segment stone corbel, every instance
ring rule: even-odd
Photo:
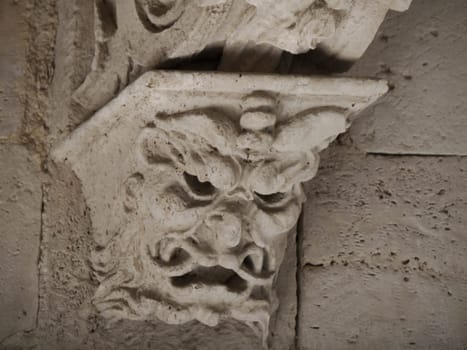
[[[295,234],[295,226],[305,199],[301,184],[314,176],[318,168],[319,152],[349,127],[349,118],[372,103],[388,90],[385,82],[367,79],[295,77],[269,75],[152,71],[144,74],[74,132],[53,154],[55,160],[67,163],[81,180],[85,197],[91,213],[94,240],[97,247],[91,257],[93,275],[99,283],[92,302],[102,315],[111,319],[160,320],[170,324],[181,324],[194,319],[213,327],[222,319],[232,318],[248,324],[266,341],[270,318],[277,306],[274,288],[279,268],[283,259],[288,235]]]

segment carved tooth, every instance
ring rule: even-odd
[[[154,244],[149,244],[148,247],[149,252],[150,256],[154,259],[158,257],[158,253],[160,248],[159,246],[159,242],[158,242]]]
[[[247,270],[252,270],[254,273],[259,274],[263,269],[264,256],[262,252],[257,250],[258,249],[252,249],[245,257],[243,261],[243,264],[248,266],[245,266]]]
[[[250,256],[253,262],[254,271],[258,274],[261,273],[263,266],[264,257],[263,254],[252,254]]]
[[[169,240],[168,239],[164,239],[159,242],[160,247],[159,250],[159,255],[162,261],[167,262],[169,262],[170,261],[173,250]]]

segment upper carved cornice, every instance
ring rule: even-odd
[[[148,70],[156,68],[167,60],[192,56],[207,47],[218,46],[227,48],[261,44],[293,53],[302,53],[312,49],[318,49],[341,60],[354,61],[362,55],[372,40],[387,11],[391,9],[403,10],[410,4],[409,0],[139,0],[95,0],[95,55],[92,69],[85,81],[74,94],[75,101],[88,111],[94,111],[101,107],[132,81]]]

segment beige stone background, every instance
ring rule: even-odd
[[[467,160],[465,156],[467,151],[467,1],[415,0],[407,13],[389,13],[371,47],[346,75],[383,77],[389,80],[392,91],[358,118],[348,133],[323,154],[319,175],[306,186],[308,198],[302,223],[298,338],[301,349],[467,349]]]
[[[298,261],[291,255],[284,267],[289,277],[297,267],[296,282],[287,280],[288,289],[280,289],[288,298],[281,316],[283,338],[273,335],[275,349],[467,349],[467,64],[467,2],[463,0],[414,0],[409,12],[389,14],[368,51],[345,76],[375,76],[388,79],[392,88],[390,93],[356,120],[350,131],[324,152],[318,176],[305,186],[309,198],[298,231]],[[89,69],[93,51],[91,1],[69,0],[14,1],[0,0],[0,349],[255,349],[259,347],[246,328],[236,324],[224,324],[212,330],[190,323],[179,329],[122,323],[108,330],[85,308],[94,287],[85,258],[92,246],[89,235],[89,216],[82,197],[78,180],[69,171],[48,161],[47,156],[51,147],[70,133],[86,116],[70,104],[70,92],[77,88]],[[294,62],[292,71],[307,73],[305,55]]]

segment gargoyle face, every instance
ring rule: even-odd
[[[301,183],[313,177],[317,168],[317,156],[312,147],[300,148],[303,143],[289,137],[291,133],[304,126],[297,125],[311,118],[316,122],[324,111],[296,118],[294,123],[279,123],[272,107],[262,105],[269,99],[255,96],[246,101],[247,106],[239,120],[212,109],[188,111],[173,115],[159,115],[143,129],[136,143],[137,170],[122,183],[124,216],[126,224],[105,249],[95,255],[96,271],[102,271],[101,284],[95,296],[95,304],[106,316],[142,319],[157,318],[169,323],[180,323],[195,319],[213,326],[222,318],[233,317],[249,324],[263,335],[267,334],[269,318],[276,305],[273,287],[286,248],[287,236],[293,229],[298,219],[304,199]]]
[[[275,282],[286,248],[287,236],[294,228],[304,199],[301,184],[315,176],[318,164],[318,153],[347,128],[350,117],[372,103],[388,90],[385,82],[362,79],[291,77],[241,74],[153,71],[145,74],[79,128],[53,152],[53,159],[68,164],[81,181],[83,194],[90,210],[93,241],[96,247],[90,258],[93,275],[99,283],[92,301],[100,314],[106,318],[154,321],[177,324],[195,320],[214,326],[219,320],[231,318],[249,325],[266,338],[269,330],[268,323],[277,303],[274,292]]]

